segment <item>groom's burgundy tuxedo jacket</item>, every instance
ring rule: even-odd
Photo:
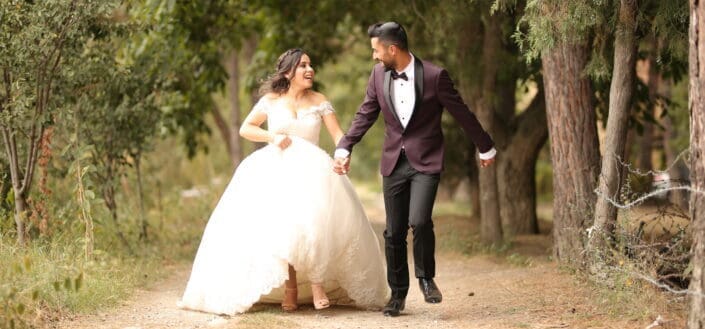
[[[489,151],[493,146],[493,141],[461,98],[446,70],[415,56],[415,68],[414,73],[416,101],[413,112],[406,128],[403,127],[394,108],[390,89],[392,85],[391,71],[385,69],[381,63],[375,65],[369,79],[365,98],[354,118],[349,130],[339,143],[338,147],[352,152],[353,147],[376,121],[381,110],[385,123],[385,136],[381,161],[381,174],[388,177],[395,167],[403,146],[408,160],[415,169],[423,173],[430,174],[440,173],[443,167],[444,147],[441,125],[442,111],[445,107],[459,123],[465,132],[481,153]]]

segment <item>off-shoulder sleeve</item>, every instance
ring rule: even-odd
[[[327,115],[333,113],[335,113],[335,111],[332,105],[329,101],[324,101],[320,106],[320,113],[323,117],[323,115]]]
[[[254,106],[252,110],[254,112],[260,112],[268,115],[268,112],[270,107],[270,103],[266,96],[262,96],[259,100]]]

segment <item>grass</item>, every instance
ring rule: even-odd
[[[641,320],[645,321],[654,320],[659,314],[670,320],[680,321],[686,313],[684,301],[676,296],[665,293],[645,282],[636,280],[628,275],[618,276],[611,280],[612,284],[607,284],[600,282],[591,281],[589,284],[594,295],[594,299],[599,308],[613,318],[620,318],[628,320]]]
[[[682,320],[685,304],[681,297],[667,294],[644,281],[634,278],[629,272],[643,273],[643,264],[631,264],[628,259],[620,263],[619,268],[603,273],[602,279],[597,279],[568,266],[559,266],[562,270],[574,277],[577,285],[584,285],[596,307],[582,314],[580,310],[575,316],[584,317],[587,322],[595,316],[594,312],[605,314],[614,319],[622,319],[626,321],[652,321],[659,315],[677,322]],[[448,202],[439,202],[434,210],[434,222],[436,223],[437,245],[439,251],[457,253],[470,257],[480,255],[489,256],[499,262],[518,267],[531,267],[538,261],[550,260],[550,248],[543,248],[550,244],[551,236],[545,235],[526,237],[517,237],[510,242],[497,246],[485,246],[479,242],[479,219],[470,216],[470,206]],[[549,206],[540,204],[539,209],[550,210]]]
[[[620,260],[615,261],[613,266],[595,269],[591,271],[597,273],[578,273],[577,277],[584,278],[592,289],[599,304],[610,315],[614,317],[621,317],[632,320],[653,320],[656,316],[663,315],[670,319],[677,319],[686,313],[685,308],[686,304],[681,295],[670,294],[653,285],[649,282],[641,279],[631,273],[638,273],[651,277],[657,277],[655,268],[649,269],[650,264],[637,259],[624,257]]]
[[[94,222],[95,252],[89,260],[84,255],[84,225],[79,215],[71,177],[50,177],[52,197],[46,201],[49,210],[48,231],[40,233],[37,227],[30,224],[31,241],[26,248],[17,247],[14,234],[9,234],[14,226],[11,212],[0,213],[0,315],[0,328],[45,327],[60,318],[74,314],[90,312],[112,306],[127,298],[138,287],[143,287],[168,275],[171,265],[192,260],[209,214],[227,182],[215,173],[229,172],[227,161],[212,155],[200,155],[191,161],[182,161],[185,157],[173,141],[167,141],[144,161],[145,213],[149,233],[147,239],[139,239],[140,215],[135,174],[130,171],[121,179],[117,197],[119,218],[115,222],[100,200],[93,200],[91,210]],[[181,192],[196,186],[200,192],[198,197],[184,198]],[[126,237],[127,245],[118,236],[118,230]]]
[[[281,317],[282,311],[278,306],[271,306],[267,305],[257,310],[257,312],[251,312],[243,314],[237,317],[240,319],[235,326],[236,328],[249,329],[272,328],[274,329],[297,328],[301,327],[291,320]]]
[[[87,312],[115,304],[126,297],[137,286],[143,285],[151,279],[163,275],[159,261],[154,258],[131,259],[127,258],[123,259],[102,254],[97,255],[95,261],[85,261],[80,247],[55,240],[50,243],[35,243],[31,246],[23,249],[8,248],[4,243],[0,254],[0,291],[13,292],[0,294],[0,305],[5,304],[23,308],[22,312],[0,314],[0,328],[14,320],[27,326],[40,326],[44,323],[53,321],[68,312]]]
[[[433,218],[443,217],[448,216],[465,216],[469,217],[473,212],[469,202],[438,201],[434,204],[433,215],[432,213]]]
[[[480,255],[490,256],[501,262],[520,267],[532,266],[537,256],[547,256],[547,254],[535,255],[526,253],[524,249],[519,247],[512,241],[508,241],[501,244],[488,246],[482,243],[479,236],[479,219],[471,215],[471,209],[468,203],[446,201],[439,202],[435,205],[433,214],[437,238],[436,243],[439,251],[457,253],[470,257]],[[548,237],[540,236],[537,240]],[[533,240],[527,243],[535,243]]]

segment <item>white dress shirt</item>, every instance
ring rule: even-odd
[[[403,127],[406,128],[413,112],[416,98],[414,84],[414,73],[415,69],[414,62],[415,60],[412,54],[410,63],[402,71],[396,73],[400,74],[404,73],[409,78],[406,81],[400,78],[396,79],[393,79],[393,98],[392,100],[398,117]]]
[[[393,79],[393,87],[392,92],[394,107],[398,117],[403,127],[406,128],[413,113],[414,107],[416,101],[414,77],[415,77],[415,57],[411,53],[411,60],[407,66],[401,71],[397,71],[398,74],[406,73],[408,80],[399,79]],[[497,153],[494,147],[492,149],[484,153],[479,153],[479,158],[483,160],[492,159]],[[335,150],[334,155],[335,158],[344,158],[349,156],[349,151],[340,148]]]

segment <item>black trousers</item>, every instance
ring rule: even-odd
[[[416,278],[433,278],[435,274],[435,261],[434,257],[435,243],[435,238],[431,216],[441,174],[425,174],[417,171],[409,163],[403,151],[395,167],[390,176],[383,177],[383,188],[386,216],[386,228],[384,233],[385,243],[385,252],[387,264],[387,278],[393,297],[405,298],[409,288],[409,273],[407,257],[407,245],[406,240],[409,227],[413,232],[413,251],[415,274]]]

